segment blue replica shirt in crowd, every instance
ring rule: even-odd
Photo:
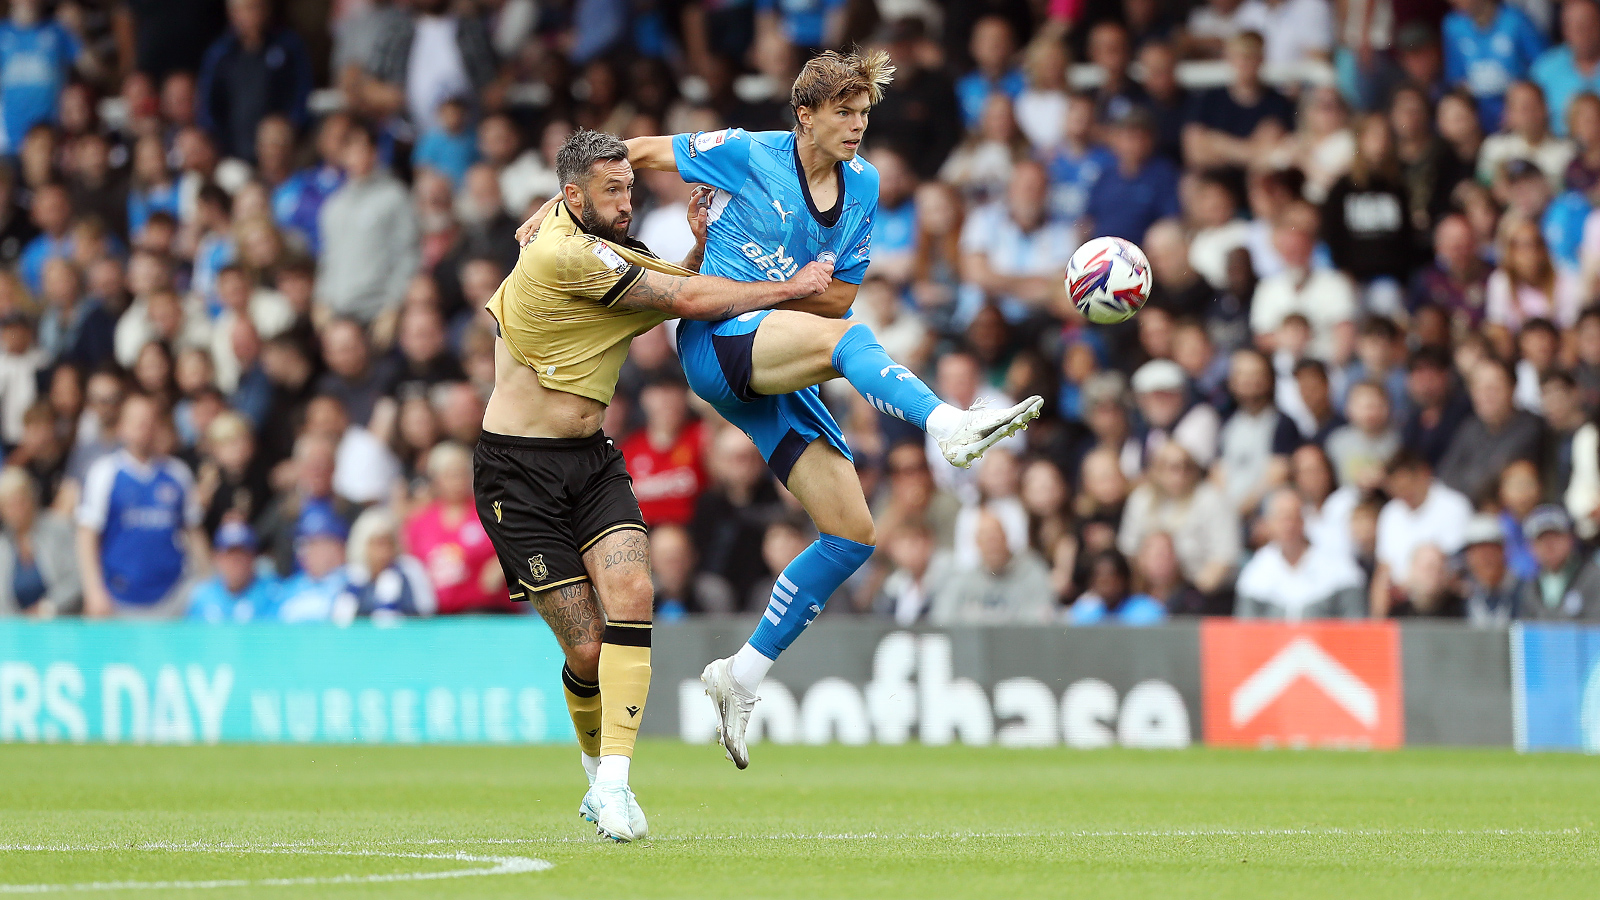
[[[842,196],[826,217],[814,207],[800,165],[794,132],[747,132],[739,128],[673,136],[673,148],[679,173],[686,182],[706,184],[716,189],[710,208],[710,222],[701,273],[743,281],[785,281],[825,251],[835,254],[833,278],[860,285],[870,258],[871,232],[878,199],[879,177],[875,168],[860,157],[838,166],[842,181]]]
[[[336,604],[349,587],[350,581],[346,568],[341,566],[321,578],[317,578],[302,570],[289,578],[283,584],[277,609],[277,620],[287,623],[332,622]]]
[[[453,135],[438,128],[424,133],[413,149],[412,165],[431,168],[450,178],[453,188],[459,189],[467,171],[478,159],[476,137],[471,131]]]
[[[1168,618],[1165,606],[1158,600],[1148,595],[1138,594],[1125,598],[1115,611],[1109,611],[1103,598],[1093,594],[1084,594],[1068,610],[1068,623],[1077,626],[1097,625],[1110,623],[1133,626],[1144,626],[1158,624]]]
[[[1474,19],[1453,10],[1443,19],[1442,32],[1446,81],[1452,85],[1463,85],[1477,101],[1484,132],[1491,133],[1499,128],[1504,102],[1504,95],[1510,84],[1526,75],[1535,60],[1545,50],[1545,42],[1525,13],[1510,4],[1502,3],[1494,19],[1486,29],[1480,29]]]
[[[1592,208],[1584,194],[1574,191],[1568,191],[1555,199],[1546,209],[1541,222],[1541,230],[1546,241],[1551,255],[1558,268],[1576,272],[1579,267],[1579,253],[1585,224]]]
[[[133,606],[151,606],[166,596],[181,578],[185,564],[184,529],[198,525],[202,518],[190,470],[179,460],[161,457],[142,463],[123,449],[94,461],[85,476],[77,523],[100,533],[100,558],[106,587],[117,603]]]
[[[1584,92],[1600,94],[1600,66],[1586,78],[1576,69],[1570,47],[1561,44],[1545,52],[1534,62],[1529,77],[1544,90],[1549,116],[1549,126],[1557,136],[1566,137],[1568,133],[1567,113],[1573,98]]]
[[[992,79],[978,71],[971,72],[957,80],[955,90],[965,126],[969,130],[975,128],[979,121],[984,106],[992,93],[1001,92],[1014,101],[1025,88],[1026,82],[1020,70],[1013,69],[997,79]]]
[[[270,575],[258,575],[242,592],[236,594],[228,590],[220,576],[214,576],[197,586],[191,598],[187,618],[191,621],[219,624],[275,619],[283,583]]]
[[[1086,214],[1091,191],[1103,171],[1116,165],[1114,156],[1104,146],[1089,147],[1082,155],[1074,155],[1065,147],[1058,149],[1047,162],[1047,170],[1050,182],[1049,208],[1051,217],[1063,222],[1074,223]]]
[[[1141,243],[1146,230],[1161,217],[1179,217],[1178,188],[1179,174],[1176,166],[1163,157],[1151,157],[1133,177],[1125,176],[1115,163],[1103,171],[1091,190],[1087,212],[1093,223],[1094,236],[1114,236]]]
[[[74,242],[68,234],[58,238],[42,233],[36,236],[27,244],[18,260],[19,273],[29,290],[37,296],[42,290],[42,273],[45,263],[52,259],[71,257]]]
[[[322,165],[297,171],[274,191],[272,201],[274,218],[280,226],[300,232],[306,239],[311,254],[315,257],[320,247],[320,236],[318,232],[318,218],[321,206],[331,194],[344,184],[344,172],[336,166]]]
[[[141,230],[152,214],[158,211],[165,212],[175,217],[179,215],[180,194],[178,182],[174,181],[165,186],[159,186],[148,189],[134,189],[129,191],[127,203],[128,229],[130,234],[136,234]]]
[[[6,20],[0,24],[0,108],[3,112],[5,152],[18,153],[27,130],[39,122],[56,122],[59,94],[80,51],[77,39],[66,29],[52,20],[25,27]]]
[[[810,48],[822,47],[825,43],[826,21],[828,14],[844,5],[844,0],[755,0],[757,12],[776,12],[780,16],[784,31],[790,42],[797,47]]]

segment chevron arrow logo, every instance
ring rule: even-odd
[[[1309,638],[1300,637],[1293,640],[1235,689],[1230,698],[1230,718],[1235,728],[1248,724],[1297,681],[1303,678],[1309,681],[1366,728],[1375,728],[1379,718],[1379,700],[1373,689]]]

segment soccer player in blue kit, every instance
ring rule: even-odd
[[[868,326],[845,320],[869,263],[871,222],[878,203],[878,172],[857,154],[870,112],[894,74],[886,53],[843,55],[828,51],[808,61],[792,86],[791,103],[798,125],[794,131],[749,133],[739,129],[627,140],[633,167],[677,172],[685,181],[713,187],[703,273],[741,281],[784,280],[811,261],[834,262],[831,287],[819,295],[717,322],[683,321],[678,330],[679,355],[692,389],[755,442],[769,466],[812,516],[821,536],[779,574],[768,606],[752,637],[734,656],[709,663],[701,677],[721,719],[719,734],[728,756],[741,770],[748,765],[745,733],[757,688],[777,657],[819,613],[828,598],[874,551],[875,529],[842,432],[821,400],[817,384],[842,376],[878,409],[932,433],[947,461],[963,468],[1039,414],[1043,399],[1034,396],[1008,409],[958,409],[942,402],[918,377],[889,357]]]

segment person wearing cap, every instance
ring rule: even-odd
[[[1523,524],[1524,534],[1531,544],[1539,565],[1537,576],[1524,582],[1518,597],[1515,617],[1524,620],[1600,622],[1600,567],[1590,555],[1581,552],[1572,530],[1572,521],[1563,508],[1552,503],[1536,508]]]
[[[216,573],[195,587],[190,597],[187,617],[190,621],[218,624],[270,619],[275,618],[282,585],[269,566],[258,566],[256,553],[258,546],[256,533],[243,521],[227,521],[219,527],[213,542],[213,561]]]
[[[1560,31],[1563,43],[1544,52],[1534,63],[1530,71],[1530,78],[1542,88],[1551,111],[1553,130],[1560,136],[1567,136],[1567,110],[1573,98],[1581,92],[1600,93],[1600,5],[1594,0],[1564,0],[1560,5]]]
[[[1425,22],[1410,21],[1400,27],[1395,36],[1395,59],[1399,74],[1405,82],[1423,91],[1430,104],[1438,101],[1449,88],[1443,77],[1443,61],[1438,30]]]
[[[1382,508],[1377,520],[1375,556],[1377,563],[1370,589],[1370,608],[1373,618],[1384,618],[1389,614],[1391,603],[1404,597],[1403,586],[1409,583],[1410,569],[1419,547],[1431,546],[1449,556],[1462,548],[1465,523],[1474,515],[1472,505],[1465,496],[1435,479],[1430,465],[1420,457],[1403,450],[1390,461],[1384,486],[1391,499]]]
[[[332,621],[336,603],[349,586],[349,579],[345,569],[348,526],[327,501],[315,501],[302,508],[296,528],[296,556],[301,569],[284,583],[277,611],[278,620],[291,623]]]
[[[1141,104],[1123,102],[1110,118],[1109,142],[1116,164],[1102,170],[1090,191],[1086,211],[1093,224],[1092,231],[1095,236],[1113,236],[1136,242],[1143,239],[1147,230],[1159,219],[1179,216],[1178,189],[1179,171],[1168,158],[1155,156],[1155,120],[1149,109]]]
[[[1469,623],[1476,626],[1501,626],[1509,624],[1515,613],[1517,598],[1523,582],[1508,564],[1504,544],[1505,536],[1501,522],[1492,515],[1478,514],[1466,524],[1462,554],[1463,571],[1459,591],[1464,596],[1463,611]]]
[[[13,465],[0,470],[0,522],[5,526],[0,538],[0,618],[20,614],[48,620],[58,614],[75,612],[81,606],[82,594],[79,572],[72,550],[71,526],[51,511],[39,509],[34,480],[26,469]]]
[[[1263,521],[1269,540],[1243,567],[1236,583],[1235,617],[1243,619],[1280,619],[1288,621],[1324,618],[1362,618],[1366,613],[1364,574],[1343,547],[1312,542],[1307,535],[1302,498],[1291,488],[1279,488],[1266,500]]]
[[[1191,403],[1187,376],[1181,366],[1171,360],[1157,359],[1146,363],[1136,370],[1131,382],[1136,404],[1144,429],[1141,437],[1144,461],[1150,460],[1161,445],[1171,441],[1178,441],[1202,469],[1209,468],[1216,454],[1221,423],[1217,411],[1206,403]]]

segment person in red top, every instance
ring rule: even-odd
[[[522,613],[524,605],[511,602],[495,551],[479,519],[473,497],[471,452],[459,444],[447,441],[434,446],[427,456],[426,465],[432,501],[414,512],[405,525],[405,541],[410,554],[422,562],[436,591],[438,614],[495,612]]]
[[[703,461],[704,442],[701,423],[690,418],[686,385],[680,376],[660,375],[645,384],[640,395],[640,405],[645,417],[645,425],[619,444],[645,521],[651,527],[665,524],[687,525],[693,517],[696,502],[706,483]]]

